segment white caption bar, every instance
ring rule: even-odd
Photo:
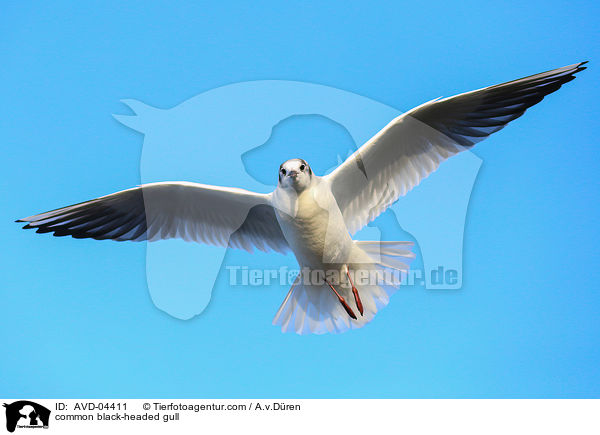
[[[188,399],[96,400],[5,399],[1,420],[4,427],[19,435],[82,434],[131,433],[154,434],[175,433],[308,434],[339,433],[408,434],[528,434],[536,433],[553,434],[600,434],[600,400],[348,400],[300,400],[238,399],[234,400],[210,399],[194,400]]]

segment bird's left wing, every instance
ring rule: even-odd
[[[214,186],[184,182],[161,182],[147,184],[70,206],[20,219],[16,222],[29,222],[24,228],[36,228],[38,233],[52,232],[56,236],[72,236],[76,238],[110,239],[120,241],[128,240],[135,241],[177,238],[220,246],[231,246],[252,252],[254,248],[266,251],[270,249],[283,253],[290,250],[278,223],[271,202],[271,194],[260,194],[240,189]]]
[[[400,116],[392,121],[324,179],[329,182],[348,229],[353,234],[376,217],[400,197],[404,195],[437,168],[442,161],[470,147],[501,129],[509,122],[521,116],[525,110],[541,101],[545,96],[557,90],[565,83],[575,78],[574,74],[584,69],[583,62],[498,85],[426,103]]]

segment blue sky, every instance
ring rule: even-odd
[[[422,5],[412,2],[373,6],[365,2],[247,4],[221,1],[220,5],[99,2],[38,4],[23,2],[4,5],[0,20],[2,165],[0,221],[2,278],[0,288],[4,356],[0,362],[0,397],[598,397],[600,393],[600,350],[598,266],[598,171],[597,142],[599,89],[597,20],[600,8],[595,2],[437,2]],[[119,100],[132,97],[159,108],[170,108],[202,92],[235,82],[266,79],[297,80],[333,86],[405,110],[435,97],[451,95],[580,61],[591,60],[588,71],[473,150],[483,161],[470,202],[465,231],[463,288],[455,291],[412,290],[398,294],[367,328],[338,336],[304,337],[282,334],[269,323],[287,289],[276,286],[248,289],[228,287],[226,274],[220,273],[209,307],[201,316],[184,322],[157,310],[150,298],[145,279],[145,245],[41,236],[20,229],[13,219],[138,185],[143,136],[118,123],[110,114],[129,112]],[[323,134],[323,144],[349,140],[342,132],[305,120],[289,129],[302,144],[302,135]],[[232,253],[237,260],[255,264],[270,263],[275,255]],[[380,221],[392,240],[400,232],[387,215]],[[222,149],[206,147],[207,158],[229,158]]]

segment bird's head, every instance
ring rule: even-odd
[[[291,188],[299,192],[304,190],[312,183],[313,173],[310,167],[306,161],[302,159],[291,159],[281,164],[279,170],[279,186],[283,188]]]

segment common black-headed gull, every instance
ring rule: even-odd
[[[365,326],[386,303],[398,284],[397,277],[407,270],[407,264],[414,256],[409,242],[374,242],[354,241],[350,236],[366,225],[436,169],[442,161],[473,146],[521,115],[585,68],[583,62],[444,99],[433,100],[415,108],[393,120],[331,173],[324,176],[314,174],[308,163],[301,159],[289,160],[280,165],[278,187],[270,194],[261,194],[235,188],[213,186],[188,182],[160,182],[147,184],[77,204],[17,220],[28,223],[23,228],[36,228],[38,233],[52,232],[55,236],[136,241],[151,241],[173,238],[244,249],[251,252],[256,248],[264,251],[293,252],[302,270],[309,272],[299,274],[273,320],[284,332],[311,333],[340,332]]]

